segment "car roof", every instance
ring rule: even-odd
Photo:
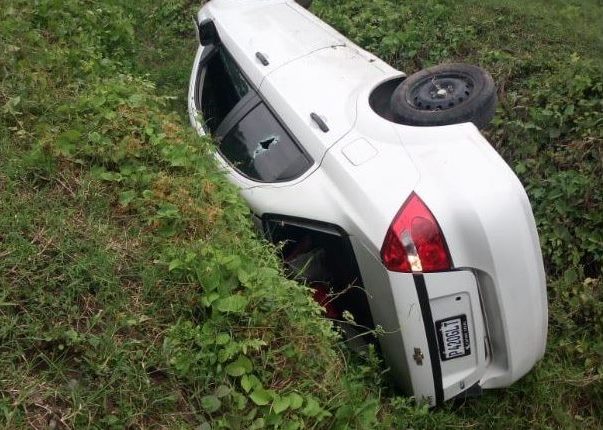
[[[367,86],[374,86],[391,76],[402,74],[373,55],[359,48],[313,15],[292,1],[282,0],[212,0],[200,13],[199,19],[213,18],[221,40],[251,82],[259,91],[262,96],[302,143],[315,160],[319,160],[329,148],[353,128],[356,118],[356,107],[358,95]],[[322,119],[328,128],[328,132],[323,131],[311,117],[313,113]],[[268,61],[268,65],[263,64],[256,54],[260,52]]]

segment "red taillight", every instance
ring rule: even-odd
[[[416,194],[412,193],[394,219],[386,235],[381,251],[382,261],[388,270],[400,272],[432,272],[448,270],[451,268],[451,261],[443,235],[433,215],[423,202]]]

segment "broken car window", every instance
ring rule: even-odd
[[[275,182],[291,180],[299,176],[311,166],[310,161],[263,103],[256,106],[237,124],[230,130],[222,140],[220,147],[220,152],[234,167],[249,178],[264,182]]]

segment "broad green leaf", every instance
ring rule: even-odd
[[[227,365],[225,369],[226,373],[230,376],[236,377],[241,376],[251,371],[253,366],[251,361],[247,357],[243,356],[239,356],[237,360]]]
[[[182,262],[181,260],[176,258],[171,261],[170,261],[168,269],[170,272],[178,268],[182,267]]]
[[[275,399],[273,400],[272,407],[275,413],[279,414],[283,412],[289,408],[290,404],[290,398],[287,396],[275,396]]]
[[[213,292],[206,295],[202,295],[201,299],[202,303],[205,307],[210,307],[214,301],[215,302],[220,297],[219,293]]]
[[[172,204],[164,204],[158,209],[157,214],[158,219],[159,218],[170,219],[176,219],[180,217],[180,213],[178,207]]]
[[[265,428],[265,422],[264,418],[263,418],[259,417],[261,418],[256,418],[252,424],[249,428],[249,430],[256,430]]]
[[[314,417],[318,415],[322,410],[322,409],[319,404],[314,398],[310,397],[307,399],[307,403],[305,407],[302,411],[302,415],[303,414],[310,417]]]
[[[282,430],[297,430],[301,428],[301,424],[297,421],[289,421],[291,422],[286,422],[282,428],[284,429]]]
[[[242,312],[248,304],[248,299],[241,295],[237,294],[221,299],[216,302],[216,307],[220,312],[238,313]]]
[[[283,416],[279,414],[276,414],[274,411],[268,415],[265,419],[265,422],[268,428],[279,428],[283,421]]]
[[[225,345],[231,341],[231,337],[230,334],[226,333],[220,333],[216,338],[216,344],[219,345]]]
[[[251,281],[252,277],[250,273],[245,270],[241,268],[237,271],[237,275],[238,279],[242,286],[249,288],[252,286]]]
[[[252,393],[250,396],[251,400],[257,405],[260,406],[264,406],[268,404],[269,404],[273,397],[271,392],[262,388],[256,388]]]
[[[119,200],[119,204],[122,206],[126,206],[133,201],[136,196],[136,191],[132,190],[130,190],[120,193]]]
[[[100,179],[104,180],[105,181],[116,182],[120,182],[124,179],[120,173],[114,172],[105,171],[101,171],[99,175]]]
[[[302,406],[303,402],[303,397],[300,395],[296,393],[292,393],[288,396],[290,400],[290,408],[294,410],[298,409]]]
[[[248,421],[251,421],[255,419],[257,415],[258,411],[258,408],[254,407],[245,415],[245,419]]]
[[[230,394],[232,390],[231,388],[225,385],[221,385],[216,389],[215,393],[216,397],[221,398],[226,396]]]
[[[219,409],[221,405],[221,401],[214,395],[209,395],[201,398],[201,405],[205,411],[206,410],[209,413],[213,413]]]
[[[234,408],[240,411],[244,410],[246,407],[248,403],[248,398],[244,395],[235,391],[234,390],[231,394],[232,402],[234,406]]]
[[[252,389],[256,387],[261,387],[261,384],[258,378],[254,375],[244,375],[241,379],[241,386],[244,390],[244,391],[248,393]]]

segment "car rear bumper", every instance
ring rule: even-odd
[[[516,300],[517,288],[498,285],[486,274],[472,269],[461,269],[448,272],[417,274],[399,273],[386,271],[380,260],[361,244],[355,242],[354,247],[361,270],[375,325],[382,326],[386,334],[379,338],[385,359],[395,381],[406,393],[433,406],[461,394],[472,387],[491,388],[507,386],[528,372],[543,355],[547,329],[540,322],[546,319],[546,300],[543,308],[538,301],[528,309],[524,306],[509,307],[509,300]],[[442,323],[456,318],[466,321],[466,355],[450,358],[444,357]],[[541,285],[531,286],[537,292]]]
[[[395,310],[400,328],[399,334],[405,347],[400,349],[400,340],[386,336],[381,340],[382,344],[388,344],[387,360],[391,366],[395,362],[407,362],[413,394],[417,399],[425,399],[433,406],[458,395],[479,382],[485,371],[488,359],[486,352],[487,346],[486,333],[476,278],[471,271],[460,270],[451,272],[427,274],[408,274],[388,272]],[[442,331],[437,325],[455,318],[462,318],[467,324],[467,337],[463,342],[468,354],[455,358],[443,358],[444,342]]]

